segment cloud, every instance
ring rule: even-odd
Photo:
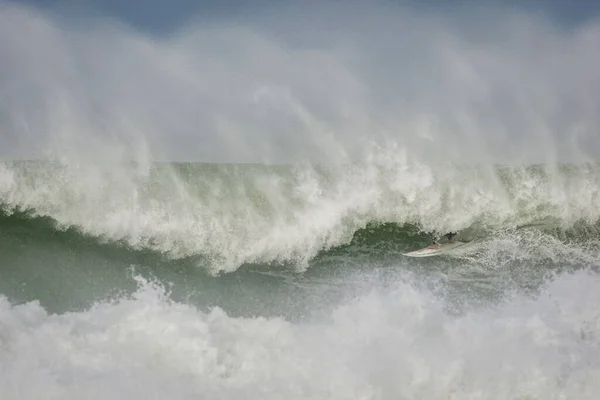
[[[600,53],[600,21],[593,21],[569,29],[556,27],[553,21],[523,13],[484,8],[445,15],[377,3],[350,6],[272,7],[242,18],[196,19],[168,34],[155,35],[140,32],[114,19],[70,19],[32,7],[3,3],[0,8],[0,153],[12,157],[111,157],[115,159],[146,157],[172,160],[286,162],[308,159],[342,161],[361,157],[377,148],[402,148],[415,157],[469,162],[581,160],[600,156]]]

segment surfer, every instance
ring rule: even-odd
[[[450,243],[454,242],[454,237],[458,234],[455,232],[450,232],[444,235],[444,237],[446,237]]]
[[[454,243],[454,237],[458,234],[455,232],[450,232],[440,237],[445,238],[446,238],[448,243]],[[433,245],[432,246],[432,247],[437,246],[439,247],[442,244],[439,242],[439,238],[438,240],[435,240]]]

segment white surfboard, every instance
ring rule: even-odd
[[[440,255],[451,251],[464,246],[471,242],[467,242],[455,241],[447,243],[439,244],[434,244],[422,249],[406,253],[402,254],[409,257],[427,257]]]

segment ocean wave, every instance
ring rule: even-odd
[[[6,162],[0,165],[0,199],[3,223],[40,224],[37,229],[71,230],[104,243],[116,243],[137,251],[153,251],[173,260],[201,256],[205,268],[211,272],[232,271],[244,263],[263,262],[294,263],[301,269],[322,252],[354,244],[388,245],[393,242],[404,248],[423,244],[448,231],[460,231],[473,237],[480,237],[529,225],[542,227],[553,236],[584,243],[597,238],[600,209],[595,206],[600,198],[600,166],[593,164],[584,165],[505,167],[453,167],[440,170],[420,164],[387,165],[382,163],[329,166],[296,165],[289,166],[189,164],[156,164],[141,170],[135,163],[116,166],[79,165],[39,162]]]

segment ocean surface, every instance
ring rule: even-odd
[[[383,160],[341,165],[297,165],[63,162],[9,161],[0,162],[0,400],[15,399],[598,399],[600,392],[600,168],[596,163],[532,165],[431,165]],[[427,246],[448,231],[459,231],[459,239],[474,241],[470,246],[445,256],[420,259],[408,258],[401,254]]]

